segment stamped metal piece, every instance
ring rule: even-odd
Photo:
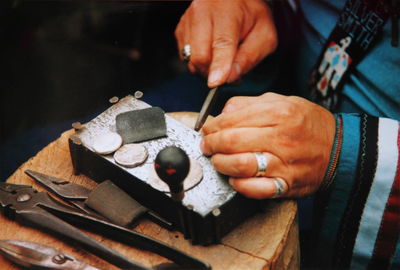
[[[120,135],[116,133],[112,132],[108,132],[99,135],[96,137],[93,143],[93,148],[96,153],[104,155],[112,153],[119,149],[122,144],[122,139]]]
[[[130,168],[131,168],[135,167],[141,164],[146,160],[148,156],[148,152],[146,148],[142,145],[138,144],[125,144],[117,150],[114,154],[114,161],[120,165]]]
[[[201,166],[199,162],[194,159],[190,158],[190,167],[189,172],[183,183],[184,189],[185,192],[193,188],[200,183],[203,177],[203,171]],[[170,193],[170,191],[168,185],[163,181],[159,178],[154,168],[154,166],[151,166],[150,176],[149,179],[150,179],[149,184],[154,188],[158,190],[166,193]]]

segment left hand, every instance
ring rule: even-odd
[[[221,115],[206,122],[203,128],[204,136],[201,147],[204,155],[212,155],[211,160],[217,171],[230,176],[230,183],[237,191],[248,197],[255,198],[269,198],[275,196],[277,189],[273,179],[282,179],[284,191],[282,197],[300,197],[308,195],[316,191],[322,182],[328,164],[335,134],[335,118],[329,111],[318,105],[299,97],[291,96],[289,97],[271,93],[267,93],[258,97],[235,97],[228,101]],[[255,177],[257,170],[257,164],[254,152],[261,152],[267,157],[268,165],[263,177]]]
[[[199,73],[208,77],[208,88],[213,88],[226,82],[230,83],[235,81],[250,70],[269,54],[276,50],[278,40],[272,13],[267,3],[263,0],[212,0],[194,0],[181,18],[175,31],[179,52],[181,52],[185,44],[191,44],[191,54],[188,68],[193,73]]]

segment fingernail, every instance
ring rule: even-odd
[[[230,177],[229,179],[229,183],[232,187],[234,183],[234,179]]]
[[[215,70],[211,72],[208,79],[208,83],[209,85],[213,85],[220,81],[222,76],[222,72],[219,70]]]
[[[234,63],[232,67],[231,73],[227,81],[229,83],[231,83],[237,80],[240,76],[241,72],[241,68],[239,64],[238,63]]]

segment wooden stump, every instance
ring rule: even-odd
[[[253,217],[224,237],[221,244],[205,247],[191,245],[189,241],[185,240],[180,232],[171,232],[147,220],[142,221],[135,230],[171,245],[211,264],[214,269],[238,269],[242,270],[249,269],[299,269],[299,250],[297,216],[297,204],[291,200],[272,200],[267,202],[266,211]],[[44,190],[23,172],[27,169],[30,169],[83,185],[89,188],[94,188],[96,183],[83,175],[75,176],[73,172],[68,145],[68,138],[74,132],[70,130],[62,134],[60,138],[50,144],[16,170],[6,182],[18,184],[28,184],[39,190]],[[53,247],[102,269],[118,269],[112,265],[76,246],[65,243],[50,235],[32,228],[22,226],[0,215],[0,239],[12,239],[33,241]],[[130,258],[147,266],[151,266],[168,261],[165,258],[127,246],[91,233],[87,232],[93,237]],[[186,124],[192,125],[196,115],[188,116],[186,113],[170,114],[177,119],[186,118]],[[19,269],[0,256],[0,270]]]

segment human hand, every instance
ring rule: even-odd
[[[261,199],[274,197],[277,193],[276,178],[282,185],[283,190],[282,197],[300,197],[308,195],[314,192],[319,188],[327,168],[334,139],[336,126],[334,116],[328,111],[322,107],[299,97],[289,97],[271,93],[267,93],[258,97],[234,97],[228,101],[221,115],[206,122],[203,128],[204,137],[201,146],[204,155],[212,155],[211,160],[216,170],[229,176],[231,185],[239,192],[248,197]],[[262,152],[267,159],[268,165],[264,175],[260,177],[255,177],[258,167],[254,152]]]
[[[191,54],[188,66],[189,70],[194,73],[199,73],[208,77],[208,86],[211,88],[218,86],[226,82],[230,83],[235,81],[261,61],[266,56],[275,50],[277,43],[277,35],[271,12],[267,4],[262,0],[194,0],[181,18],[175,31],[179,52],[185,44],[190,44],[191,48]]]

